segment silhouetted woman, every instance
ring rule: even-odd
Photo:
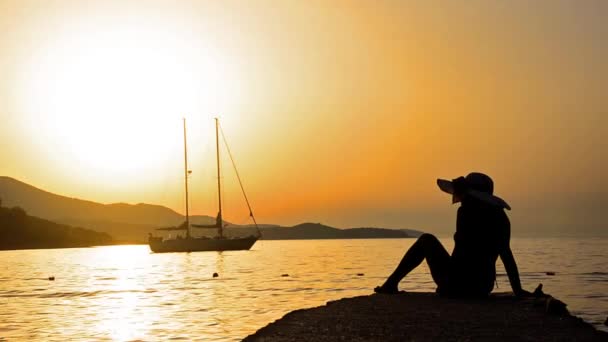
[[[455,246],[451,256],[435,236],[428,234],[421,235],[407,252],[396,269],[388,278],[383,285],[375,288],[376,293],[397,293],[399,282],[426,259],[433,279],[437,285],[437,292],[443,295],[473,297],[488,296],[493,289],[496,277],[496,259],[500,256],[508,275],[513,292],[519,297],[531,294],[521,288],[517,266],[510,248],[510,222],[503,209],[511,209],[506,202],[493,194],[493,182],[489,176],[479,173],[471,173],[465,177],[460,177],[451,181],[438,179],[437,183],[442,191],[453,195],[453,203],[462,202],[457,214],[456,232],[454,236]]]

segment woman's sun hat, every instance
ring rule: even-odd
[[[509,204],[499,197],[493,195],[493,182],[491,178],[483,173],[473,172],[464,177],[459,177],[451,181],[443,179],[437,179],[437,184],[441,190],[449,194],[453,195],[453,203],[460,202],[463,196],[469,195],[483,202],[499,207],[511,210]]]

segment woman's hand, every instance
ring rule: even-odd
[[[525,298],[534,297],[538,298],[547,297],[547,295],[542,291],[543,285],[544,284],[539,284],[533,293],[527,291],[521,288],[518,288],[520,289],[514,291],[516,297],[521,298]]]

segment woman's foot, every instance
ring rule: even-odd
[[[398,294],[399,292],[397,286],[392,286],[385,284],[381,285],[383,286],[377,286],[374,290],[375,293],[384,294]]]

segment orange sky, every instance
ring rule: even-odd
[[[181,116],[188,117],[193,211],[212,215],[215,209],[212,117],[219,115],[260,221],[285,224],[313,221],[339,226],[380,226],[416,228],[446,234],[453,228],[455,206],[433,184],[437,177],[452,178],[477,169],[494,177],[497,193],[512,203],[514,231],[523,234],[536,230],[558,232],[605,231],[600,209],[608,195],[607,164],[602,142],[608,131],[608,66],[608,29],[604,22],[608,9],[604,1],[471,1],[465,6],[443,1],[179,1],[89,1],[5,1],[0,2],[0,173],[57,193],[103,202],[160,203],[182,212]],[[246,213],[232,174],[227,168],[225,175],[228,220],[245,223]]]

